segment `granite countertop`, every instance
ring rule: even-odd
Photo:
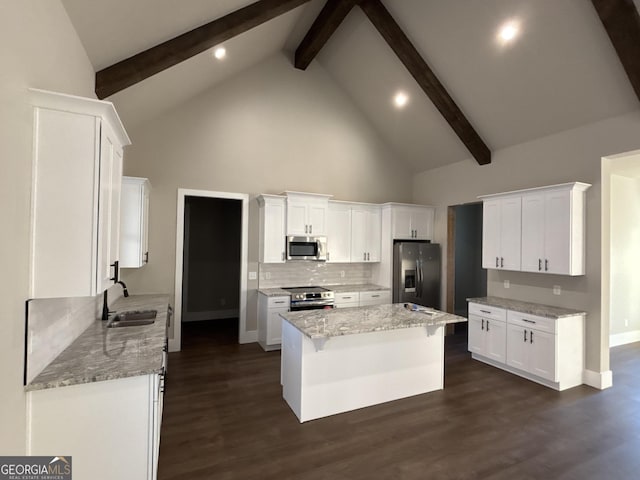
[[[426,326],[436,326],[467,321],[466,318],[440,311],[428,309],[432,314],[411,311],[405,308],[403,304],[387,304],[381,305],[343,309],[315,310],[282,313],[279,315],[311,339],[329,338],[339,336]]]
[[[318,285],[336,293],[371,291],[379,291],[390,290],[390,288],[374,284],[348,284],[344,285]],[[264,288],[258,289],[258,292],[270,297],[281,296],[290,296],[290,293],[282,288]]]
[[[150,325],[113,328],[106,328],[107,321],[96,320],[67,348],[32,381],[26,386],[26,390],[38,390],[157,373],[161,373],[163,361],[163,350],[167,334],[166,329],[169,300],[169,295],[133,295],[127,298],[119,298],[111,307],[115,311],[156,309],[158,313],[155,322]]]
[[[543,317],[558,319],[559,318],[580,315],[586,315],[585,311],[552,306],[496,297],[478,297],[476,298],[467,298],[467,301],[479,304],[501,308]]]

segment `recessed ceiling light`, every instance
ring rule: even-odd
[[[511,42],[515,38],[516,38],[519,33],[520,29],[519,23],[512,20],[507,22],[501,26],[498,32],[498,37],[500,41],[504,44]]]
[[[219,60],[220,60],[226,57],[226,49],[223,47],[219,47],[214,50],[214,57]]]
[[[393,101],[396,107],[401,108],[405,106],[406,105],[408,101],[408,97],[406,93],[402,92],[399,92],[394,96]]]

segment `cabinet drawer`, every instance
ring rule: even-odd
[[[336,305],[340,305],[348,303],[354,303],[357,305],[360,299],[360,292],[345,292],[341,293],[334,293],[334,301]]]
[[[286,308],[288,309],[290,305],[290,297],[288,296],[285,296],[281,297],[268,297],[268,307],[269,309],[274,308]]]
[[[556,328],[557,320],[552,318],[543,317],[509,310],[507,320],[509,324],[517,325],[523,327],[542,331],[554,334],[556,333]]]
[[[383,290],[379,291],[360,292],[360,304],[371,304],[375,303],[382,304],[391,303],[391,292],[388,290]]]
[[[504,309],[496,307],[473,303],[469,303],[469,315],[476,315],[486,319],[491,319],[498,320],[503,322],[507,320],[507,311]]]

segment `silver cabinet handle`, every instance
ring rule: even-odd
[[[371,295],[371,298],[376,298],[380,297],[380,295]]]
[[[352,299],[352,297],[350,296],[343,296],[342,299]]]
[[[312,229],[313,225],[309,225],[309,233],[312,234]]]
[[[486,310],[481,310],[483,309],[479,310],[483,313],[487,314],[491,314],[493,312]]]
[[[363,255],[363,260],[366,261],[366,252],[364,252]]]
[[[499,257],[496,257],[496,268],[499,267]]]
[[[484,330],[484,319],[482,319],[481,322],[481,330]]]
[[[542,261],[540,258],[538,261],[538,270],[541,271],[542,269]]]
[[[530,342],[532,345],[533,341],[533,331],[530,331]]]
[[[501,258],[500,267],[503,268],[504,266],[504,260],[502,256]]]
[[[545,271],[548,271],[548,266],[549,262],[548,259],[545,259]]]
[[[327,252],[326,256],[327,254],[327,261],[330,261],[330,252]]]
[[[275,301],[272,303],[277,304],[283,304],[287,302],[285,301]]]
[[[533,324],[536,324],[536,322],[531,320],[525,319],[523,318],[522,320],[525,322]]]
[[[527,331],[525,330],[523,330],[524,336],[524,341],[526,344],[527,338]]]
[[[490,323],[488,319],[486,322],[486,331],[489,332],[489,323]]]
[[[370,261],[370,254],[371,253],[367,252],[367,260]]]
[[[285,261],[285,253],[283,250],[282,255],[282,261]]]

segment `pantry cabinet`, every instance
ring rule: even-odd
[[[30,298],[94,296],[112,285],[118,274],[120,219],[120,197],[122,177],[123,147],[131,143],[112,104],[108,102],[32,89],[30,93],[34,109],[34,147],[31,226]]]
[[[259,214],[259,262],[264,263],[284,263],[286,260],[285,224],[286,218],[286,199],[282,196],[264,194],[257,197],[258,204],[260,209]]]
[[[585,275],[585,192],[591,185],[579,182],[568,183],[492,195],[482,196],[483,202],[483,268],[569,275]]]
[[[295,192],[285,192],[287,205],[286,214],[286,227],[287,235],[306,236],[325,236],[327,232],[328,200],[330,195],[315,194]]]
[[[433,207],[423,206],[417,206],[402,204],[390,204],[392,209],[391,216],[392,214],[391,226],[393,239],[424,240],[433,240],[433,230],[435,211]]]
[[[120,253],[120,268],[139,268],[149,262],[148,236],[150,183],[147,178],[128,177],[123,177],[121,195]]]

